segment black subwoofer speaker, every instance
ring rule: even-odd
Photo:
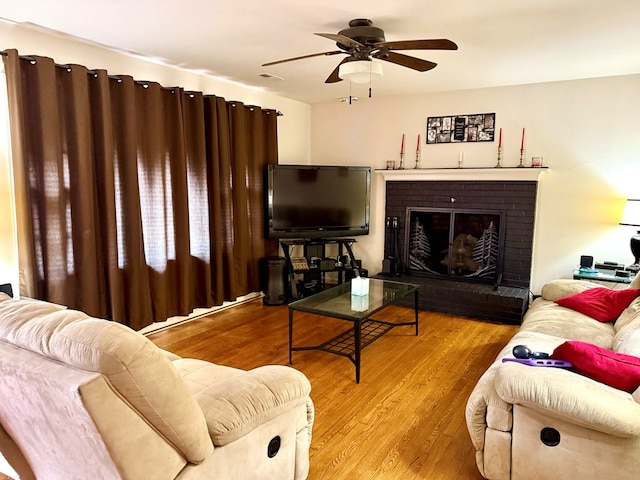
[[[260,285],[261,289],[264,294],[263,301],[263,305],[281,305],[286,303],[288,294],[288,278],[285,258],[281,257],[265,257],[260,260]]]

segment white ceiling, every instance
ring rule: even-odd
[[[403,53],[439,63],[434,70],[421,73],[383,61],[384,76],[373,83],[373,96],[383,96],[464,89],[640,73],[640,0],[366,0],[13,0],[0,0],[0,17],[17,22],[28,22],[121,50],[143,55],[166,63],[200,71],[309,103],[332,101],[348,95],[365,96],[369,85],[325,84],[324,80],[344,56],[322,56],[266,67],[260,64],[290,57],[335,50],[335,43],[312,33],[335,33],[348,26],[348,21],[355,18],[368,18],[385,31],[387,41],[445,37],[459,44],[458,51],[407,51]],[[262,78],[260,73],[268,73],[282,78]]]

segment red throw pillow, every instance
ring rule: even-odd
[[[566,360],[573,364],[572,370],[576,372],[612,387],[632,393],[640,386],[640,358],[634,356],[618,353],[599,346],[579,341],[568,341],[556,347],[550,358],[558,360]]]
[[[640,293],[640,289],[632,289],[614,290],[603,287],[597,287],[586,290],[582,292],[558,299],[555,303],[582,313],[601,322],[607,322],[616,320],[622,312]]]

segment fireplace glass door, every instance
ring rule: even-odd
[[[408,208],[405,226],[405,265],[409,274],[446,277],[453,279],[461,279],[494,284],[502,270],[503,233],[502,228],[503,213],[498,211],[479,211],[471,210]]]

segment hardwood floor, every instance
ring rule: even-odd
[[[415,337],[413,327],[397,327],[362,351],[361,383],[356,385],[354,366],[347,358],[319,351],[294,352],[292,364],[310,379],[316,412],[310,456],[310,480],[411,479],[481,480],[475,464],[473,448],[466,429],[464,414],[467,399],[476,381],[516,330],[516,326],[496,324],[431,312],[420,312],[420,333]],[[245,369],[267,364],[288,364],[288,310],[286,306],[266,306],[259,299],[147,336],[157,345],[184,357],[193,357]],[[332,337],[351,326],[348,322],[296,312],[294,345],[312,345]],[[377,314],[376,319],[411,321],[413,310],[391,305]]]

